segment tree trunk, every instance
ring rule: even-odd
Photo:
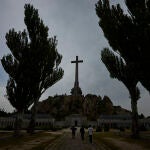
[[[138,116],[137,105],[137,101],[135,100],[131,100],[132,114],[132,137],[134,138],[138,138],[139,137],[139,133],[138,120]]]
[[[16,115],[15,123],[14,128],[14,136],[18,136],[17,137],[21,135],[21,130],[22,126],[23,118],[24,111],[18,111]]]
[[[36,120],[37,108],[38,104],[38,100],[37,99],[34,103],[33,110],[31,114],[31,117],[27,131],[28,133],[33,134],[35,131]]]
[[[135,138],[139,138],[139,130],[138,121],[138,117],[137,102],[139,98],[138,95],[136,88],[135,86],[135,88],[131,88],[130,93],[131,98],[131,102],[132,116],[132,137]]]

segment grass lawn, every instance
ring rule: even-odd
[[[141,147],[149,149],[150,147],[150,132],[142,132],[140,133],[140,137],[139,139],[135,139],[131,138],[130,134],[131,135],[132,134],[128,131],[124,132],[116,132],[112,131],[108,132],[97,132],[94,134],[94,138],[96,141],[96,142],[101,144],[102,143],[106,144],[109,147],[113,150],[120,150],[119,146],[118,148],[117,145],[114,144],[113,141],[107,139],[113,139],[118,141],[122,141],[127,143],[134,144],[141,146]]]
[[[5,147],[18,146],[28,145],[25,143],[29,143],[30,142],[33,147],[32,149],[35,150],[39,150],[37,149],[41,150],[50,143],[56,139],[61,135],[59,134],[54,134],[46,132],[40,132],[36,133],[32,135],[26,134],[28,133],[22,133],[22,136],[18,137],[15,137],[11,134],[13,133],[0,133],[1,140],[0,141],[0,146],[1,148]]]
[[[129,136],[127,138],[123,138],[123,142],[124,141],[131,143],[137,144],[145,148],[146,148],[150,149],[150,132],[148,131],[144,131],[146,132],[141,132],[140,134],[140,138],[138,139],[134,139]]]
[[[107,145],[107,147],[108,147],[112,150],[120,150],[119,147],[118,147],[114,144],[113,143],[113,142],[107,140],[106,138],[117,138],[115,137],[120,138],[118,137],[112,132],[97,132],[95,133],[94,133],[93,137],[96,142],[96,143],[101,145],[102,144]]]

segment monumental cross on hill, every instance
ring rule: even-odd
[[[78,56],[76,56],[76,60],[75,61],[71,61],[71,63],[75,63],[76,64],[75,71],[75,81],[74,86],[71,91],[71,94],[76,96],[81,95],[82,95],[82,92],[80,87],[79,86],[78,73],[78,63],[83,63],[83,60],[78,60]]]

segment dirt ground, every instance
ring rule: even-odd
[[[118,140],[113,139],[111,138],[107,138],[107,140],[111,141],[111,142],[122,150],[150,150],[148,149],[142,148],[142,147],[136,144],[133,144]]]
[[[9,145],[9,144],[3,147],[0,147],[0,150],[31,150],[39,146],[41,146],[42,143],[46,143],[47,144],[43,146],[45,147],[41,147],[40,150],[112,150],[112,149],[109,144],[109,146],[103,143],[98,142],[94,140],[93,144],[90,143],[86,134],[85,139],[83,142],[80,137],[79,130],[78,131],[76,135],[75,139],[72,139],[71,133],[69,129],[68,129],[66,130],[65,130],[57,132],[48,132],[45,134],[50,133],[49,136],[45,136],[37,137],[28,141],[24,141],[21,145],[17,144],[13,145]],[[119,150],[147,150],[149,149],[145,149],[140,146],[139,145],[130,143],[116,139],[112,138],[108,138],[105,140],[112,141],[110,142],[117,146]],[[55,136],[50,136],[52,135],[60,135],[59,137],[54,139]],[[2,143],[2,138],[1,141]],[[38,148],[37,150],[39,150]],[[50,142],[51,141],[53,142]]]
[[[44,150],[111,150],[111,147],[107,145],[103,144],[105,143],[100,143],[96,141],[93,138],[93,144],[89,143],[88,137],[86,134],[84,142],[81,140],[79,132],[77,132],[76,137],[75,139],[72,139],[71,134],[69,130],[65,130],[63,136],[58,139],[53,143],[48,145],[46,149]],[[107,138],[106,140],[111,141],[114,145],[118,147],[118,149],[123,150],[147,150],[149,149],[145,149],[140,146],[136,144],[132,144],[127,142],[122,141],[111,138]]]
[[[70,129],[66,129],[62,132],[64,132],[63,136],[62,136],[54,142],[48,145],[46,149],[44,150],[111,150],[113,149],[109,146],[103,143],[100,143],[96,141],[93,139],[93,144],[89,143],[88,137],[86,133],[85,138],[85,139],[83,142],[80,137],[79,128],[75,139],[72,139],[70,131]],[[136,144],[133,144],[123,141],[117,139],[117,140],[112,138],[108,138],[105,140],[111,141],[114,145],[118,147],[118,149],[123,150],[147,150],[149,149],[145,149],[140,146]]]

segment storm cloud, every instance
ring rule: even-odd
[[[33,4],[33,6],[39,10],[39,15],[43,20],[45,24],[49,27],[49,36],[53,36],[56,35],[58,40],[58,46],[57,46],[59,53],[61,53],[63,57],[62,61],[61,66],[64,70],[64,75],[63,79],[50,88],[42,95],[41,100],[46,98],[51,95],[52,96],[56,94],[70,94],[71,89],[74,85],[75,65],[70,63],[78,54],[79,58],[83,60],[83,63],[79,65],[79,83],[84,95],[89,93],[103,96],[106,95],[110,97],[114,105],[119,105],[130,110],[130,101],[129,94],[127,90],[122,83],[117,80],[110,78],[109,73],[102,62],[100,58],[101,50],[105,47],[109,47],[107,40],[106,40],[102,31],[98,24],[98,18],[95,11],[95,5],[98,0],[31,0],[33,1],[25,0],[6,0],[4,1],[0,1],[0,18],[1,22],[0,27],[0,57],[4,56],[10,52],[6,45],[5,35],[11,28],[15,28],[16,31],[22,30],[25,28],[24,21],[24,4],[29,3]],[[8,76],[5,72],[0,63],[0,107],[8,110],[9,111],[13,110],[5,98],[5,87],[7,82]],[[139,113],[143,113],[146,115],[150,115],[149,109],[150,103],[149,97],[149,93],[139,84],[141,91],[141,98],[138,103]],[[120,3],[123,9],[127,11],[123,1],[121,0],[113,0],[113,4]]]

